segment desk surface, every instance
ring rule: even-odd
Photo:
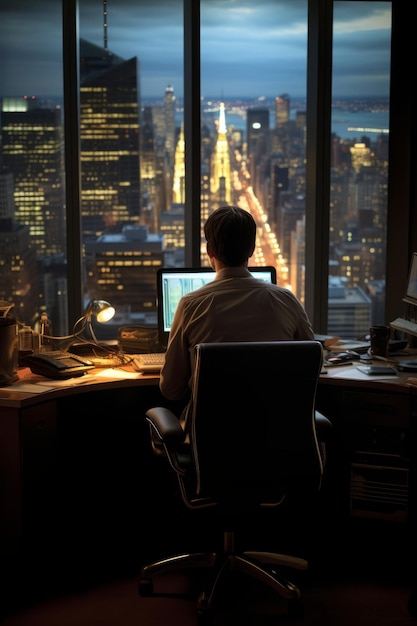
[[[327,368],[325,374],[321,374],[319,384],[322,385],[339,385],[345,387],[363,387],[368,389],[371,387],[376,390],[389,390],[394,393],[399,392],[404,392],[404,388],[415,388],[417,393],[417,378],[414,373],[398,371],[398,375],[390,377],[369,376],[358,372],[357,368],[358,362],[352,364]],[[373,365],[382,365],[381,361],[374,361]],[[411,356],[407,358],[416,358]],[[404,360],[403,356],[400,360]]]
[[[57,398],[89,392],[97,390],[146,386],[155,386],[159,384],[159,374],[142,374],[135,372],[131,365],[121,368],[104,369],[98,368],[82,376],[65,380],[51,380],[39,375],[33,374],[29,368],[19,368],[18,372],[19,380],[9,386],[0,388],[0,407],[8,407],[21,408],[37,404]]]
[[[0,408],[5,407],[23,408],[54,399],[99,390],[148,386],[157,386],[159,382],[159,374],[141,374],[134,371],[132,366],[125,366],[121,368],[104,369],[98,368],[81,377],[64,380],[52,380],[32,373],[29,368],[19,368],[18,372],[19,380],[10,386],[0,388]],[[325,374],[320,375],[319,386],[325,385],[362,388],[381,390],[389,390],[395,393],[403,393],[413,389],[417,395],[417,376],[408,372],[398,372],[398,377],[383,379],[372,376],[359,375],[356,368],[357,362],[347,365],[327,368]],[[398,357],[397,360],[412,359],[415,355]],[[377,361],[373,363],[380,366],[382,361]]]

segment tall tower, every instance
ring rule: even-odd
[[[175,204],[185,204],[185,148],[184,129],[182,123],[181,129],[176,148],[175,153],[174,173],[173,182],[172,202]]]
[[[289,121],[290,103],[290,99],[288,94],[284,94],[275,98],[275,128],[279,128]]]
[[[156,173],[156,151],[152,107],[144,107],[142,118],[141,138],[140,176],[143,202],[142,203],[141,224],[149,226],[151,232],[157,232],[158,226],[157,217],[158,219],[158,208]]]
[[[17,222],[28,227],[31,245],[35,247],[38,255],[44,257],[63,253],[65,248],[64,198],[63,183],[63,129],[60,109],[39,108],[35,101],[26,105],[25,110],[16,110],[3,101],[2,122],[2,159],[3,171],[13,175],[14,185],[14,202],[15,218]],[[21,149],[24,143],[25,149]]]
[[[174,94],[174,90],[172,86],[168,85],[165,91],[164,105],[165,121],[165,149],[169,168],[173,167],[174,154],[175,150],[175,106],[176,98]]]
[[[270,153],[269,115],[269,109],[265,108],[255,108],[247,110],[247,157],[248,167],[251,177],[253,189],[257,192],[258,177],[257,170],[265,160],[266,156]]]
[[[0,299],[14,303],[14,312],[20,321],[31,323],[35,317],[39,307],[39,289],[37,269],[36,248],[30,244],[29,226],[17,223],[14,218],[14,189],[12,172],[4,173],[0,173],[0,264],[1,268]]]
[[[214,147],[211,159],[210,190],[212,200],[215,203],[223,204],[231,202],[231,173],[229,147],[227,139],[227,132],[224,103],[220,103],[219,122],[217,137],[216,143]]]
[[[101,48],[81,39],[80,44],[81,75],[80,96],[80,113],[81,175],[82,225],[84,239],[99,236],[106,230],[106,222],[110,221],[120,230],[127,224],[138,223],[141,211],[139,151],[139,116],[138,65],[135,57],[125,61]]]

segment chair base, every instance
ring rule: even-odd
[[[227,531],[224,535],[224,543],[225,549],[223,553],[206,553],[182,554],[165,559],[143,566],[141,570],[139,586],[139,595],[146,597],[154,596],[153,577],[189,569],[203,569],[211,571],[203,592],[199,595],[197,603],[198,624],[209,624],[211,611],[218,591],[225,576],[231,572],[240,572],[259,581],[273,590],[281,598],[288,601],[289,612],[294,616],[302,616],[301,592],[298,586],[284,577],[277,569],[284,567],[296,570],[308,570],[308,564],[306,560],[287,555],[268,552],[247,551],[240,554],[234,553],[234,534]],[[175,596],[179,594],[166,593],[154,594],[160,596]]]

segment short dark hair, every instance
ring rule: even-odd
[[[204,226],[204,232],[206,239],[211,245],[214,256],[227,266],[240,266],[246,263],[254,250],[256,239],[256,224],[254,219],[248,211],[236,206],[224,206],[215,210],[209,217]]]

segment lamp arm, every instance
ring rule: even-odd
[[[94,332],[92,324],[91,318],[87,320],[87,325],[89,329],[90,334],[94,342],[94,343],[98,345],[98,340]]]
[[[84,331],[87,321],[85,315],[83,315],[74,323],[73,328],[73,334],[76,336]],[[77,329],[78,325],[80,327],[78,331]]]

